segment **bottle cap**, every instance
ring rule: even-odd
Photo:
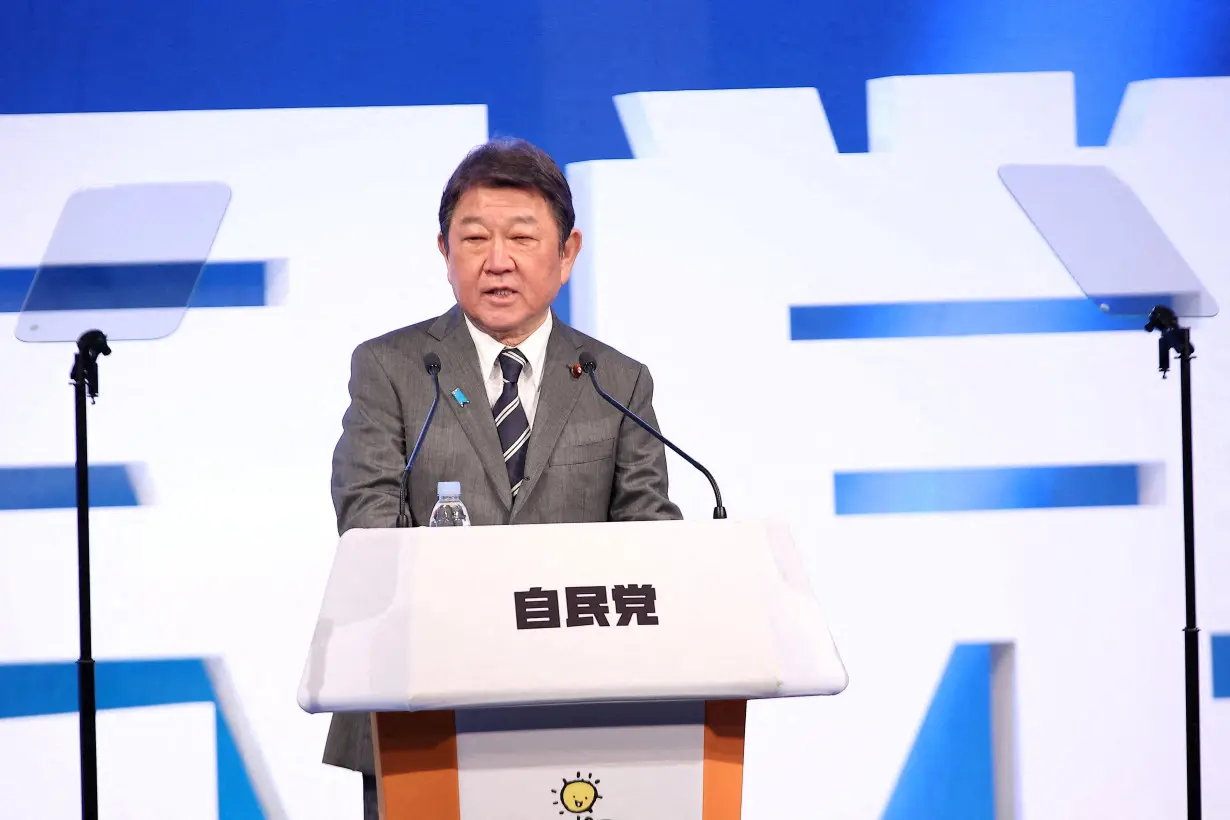
[[[437,486],[438,496],[443,497],[447,496],[460,497],[461,491],[459,482],[451,481],[440,481]]]

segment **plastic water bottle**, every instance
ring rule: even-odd
[[[438,499],[432,511],[429,523],[429,527],[471,526],[467,509],[461,500],[460,482],[438,482],[437,490],[438,494]]]

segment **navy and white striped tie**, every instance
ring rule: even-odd
[[[498,357],[503,379],[503,389],[493,408],[493,414],[514,499],[524,479],[525,464],[530,428],[518,391],[519,376],[527,363],[525,356],[516,348],[505,348]]]

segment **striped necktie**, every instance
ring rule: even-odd
[[[525,462],[530,429],[527,417],[518,392],[519,377],[528,360],[517,348],[505,348],[498,357],[503,379],[503,389],[493,408],[494,418],[513,497],[515,498],[524,479]]]

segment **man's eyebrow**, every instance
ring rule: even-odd
[[[519,215],[511,218],[508,222],[515,223],[523,223],[531,225],[538,225],[538,220],[532,215]],[[484,222],[480,217],[474,216],[461,217],[457,222],[458,225],[480,225]]]

